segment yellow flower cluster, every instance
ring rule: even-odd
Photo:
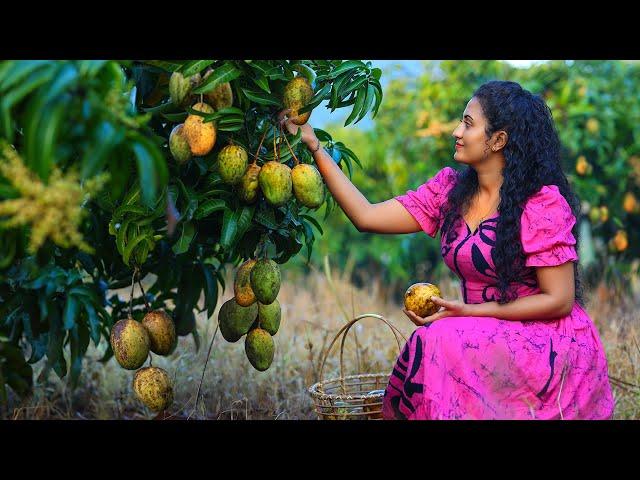
[[[101,174],[80,184],[77,172],[69,172],[63,175],[59,169],[54,168],[47,184],[43,183],[23,162],[15,150],[4,142],[0,147],[0,172],[21,194],[20,198],[0,201],[0,217],[11,217],[7,219],[0,219],[0,228],[10,228],[28,225],[32,228],[29,246],[30,253],[35,253],[48,238],[63,248],[75,246],[88,253],[93,253],[93,249],[83,239],[78,227],[87,212],[83,208],[84,201],[101,189],[109,178],[108,174]]]

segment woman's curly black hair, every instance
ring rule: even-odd
[[[492,255],[495,264],[499,296],[497,300],[501,305],[517,299],[515,283],[526,274],[525,257],[520,239],[520,225],[523,208],[527,200],[545,185],[556,185],[570,206],[575,217],[579,219],[580,201],[572,190],[560,164],[560,142],[550,110],[541,97],[530,93],[514,81],[491,81],[480,86],[472,95],[479,101],[487,121],[486,133],[489,138],[497,130],[505,130],[509,137],[504,149],[505,164],[500,192],[499,216],[496,228],[496,242]],[[470,165],[458,173],[458,180],[449,193],[447,202],[443,206],[443,218],[442,235],[447,235],[447,241],[453,241],[457,236],[456,231],[463,214],[468,210],[472,198],[479,190],[477,173]],[[578,262],[574,262],[575,300],[584,308],[582,285],[578,269]],[[577,221],[572,230],[578,250],[579,235]]]

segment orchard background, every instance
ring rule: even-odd
[[[0,406],[3,418],[149,418],[153,415],[131,393],[132,372],[119,368],[108,340],[112,325],[130,311],[140,320],[147,305],[170,311],[180,338],[176,350],[167,357],[153,356],[153,365],[166,369],[174,381],[175,399],[168,416],[175,418],[315,418],[306,388],[318,380],[319,363],[329,341],[345,321],[367,311],[382,314],[406,334],[412,330],[401,311],[402,295],[409,284],[422,280],[439,284],[446,298],[459,296],[459,284],[441,261],[438,244],[423,235],[377,235],[358,232],[326,193],[322,207],[309,210],[293,197],[285,206],[273,207],[262,196],[251,206],[239,201],[233,187],[222,182],[216,166],[217,153],[231,142],[242,147],[261,164],[276,158],[292,167],[297,162],[314,163],[299,139],[289,134],[284,144],[273,117],[282,107],[283,88],[295,76],[303,76],[315,87],[310,122],[329,153],[372,204],[418,186],[446,165],[453,166],[451,132],[474,89],[489,79],[510,79],[544,96],[553,113],[563,143],[563,167],[582,202],[580,263],[588,288],[588,310],[603,336],[616,397],[616,418],[639,418],[640,348],[637,341],[640,251],[640,104],[635,100],[640,81],[640,64],[620,61],[552,61],[519,68],[500,61],[424,61],[410,72],[386,62],[306,60],[257,61],[199,60],[193,61],[1,61],[0,65]],[[282,319],[273,366],[263,373],[248,365],[242,346],[214,338],[219,307],[232,296],[235,269],[260,251],[280,264]],[[191,106],[224,82],[230,82],[234,105],[204,117],[216,125],[217,138],[212,152],[179,164],[167,148],[171,130],[193,112]],[[359,324],[345,351],[350,371],[388,371],[397,352],[389,332],[369,321]],[[185,106],[170,101],[169,79],[173,71],[202,78]],[[335,350],[328,360],[326,376],[334,375],[338,368]],[[208,362],[198,402],[196,392],[207,357]]]

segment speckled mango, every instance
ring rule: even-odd
[[[184,123],[183,132],[189,144],[192,154],[198,156],[203,156],[209,153],[214,147],[217,136],[217,131],[213,122],[204,123],[204,117],[190,113]],[[205,113],[214,113],[214,109],[206,103],[201,102],[194,105],[192,109]]]
[[[172,103],[179,106],[184,106],[189,103],[192,89],[200,83],[201,77],[199,73],[187,78],[186,78],[179,72],[173,72],[169,80],[169,92]]]
[[[230,83],[227,81],[216,86],[213,90],[206,93],[204,95],[207,100],[215,109],[217,111],[222,109],[231,107],[233,104],[233,95]],[[209,71],[203,76],[203,82],[212,73]]]
[[[241,306],[249,306],[257,301],[257,300],[250,284],[250,272],[257,260],[255,259],[248,259],[237,269],[234,281],[234,294],[236,302]]]
[[[430,299],[431,296],[436,296],[441,297],[440,289],[437,286],[430,283],[415,283],[408,288],[404,296],[404,305],[406,309],[413,312],[420,317],[426,317],[432,315],[438,311],[440,307],[432,302]]]
[[[308,104],[314,95],[313,90],[308,80],[304,77],[298,76],[291,80],[285,87],[283,94],[283,103],[285,107],[292,109],[288,116],[288,117],[295,125],[303,125],[310,119],[311,111],[299,115],[298,110]]]
[[[178,164],[182,165],[188,161],[192,156],[191,150],[188,142],[183,130],[185,124],[179,124],[174,127],[170,133],[169,142],[170,152]]]
[[[258,301],[258,318],[259,326],[266,331],[272,336],[276,334],[279,328],[281,320],[281,305],[277,299],[270,304],[264,304]]]
[[[220,331],[225,340],[232,343],[237,341],[248,332],[251,326],[257,317],[258,311],[257,302],[251,305],[246,307],[240,305],[236,302],[235,298],[231,298],[222,305],[219,312],[218,319]]]
[[[258,301],[264,304],[270,304],[274,302],[280,289],[281,283],[281,276],[280,269],[277,263],[271,259],[259,259],[250,271],[250,281],[251,287]]]
[[[318,208],[323,202],[325,193],[323,180],[321,174],[313,165],[300,163],[293,168],[291,173],[293,190],[295,196],[298,201],[305,206],[312,209]]]
[[[170,316],[163,310],[156,310],[146,314],[142,320],[142,324],[148,331],[150,342],[150,350],[154,353],[165,356],[171,353],[175,347],[177,339],[174,322]]]
[[[258,196],[259,190],[260,192],[258,179],[261,168],[258,164],[250,164],[238,185],[238,194],[242,202],[246,204],[251,204],[255,202]]]
[[[274,161],[269,161],[263,165],[259,173],[258,180],[260,189],[268,203],[274,206],[282,206],[288,202],[292,195],[292,187],[291,168],[285,164]]]
[[[275,350],[275,344],[270,334],[265,330],[257,327],[249,332],[245,340],[245,353],[251,364],[257,371],[264,371],[268,369],[273,361]]]
[[[130,318],[120,320],[113,326],[110,337],[111,346],[115,357],[120,366],[128,370],[134,370],[139,368],[145,361],[149,355],[150,339],[146,328],[139,322]]]
[[[167,372],[163,369],[156,367],[144,367],[137,371],[133,380],[133,389],[137,398],[153,411],[161,411],[167,409],[173,401],[173,389],[172,382]]]
[[[224,182],[231,185],[235,185],[241,181],[248,167],[248,155],[244,148],[237,145],[227,145],[217,155],[219,174]]]

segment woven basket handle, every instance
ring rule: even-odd
[[[364,318],[370,317],[379,319],[389,326],[396,340],[398,346],[398,350],[400,353],[402,347],[398,335],[406,342],[407,340],[399,330],[380,315],[376,314],[363,314],[351,320],[341,328],[334,338],[324,354],[319,377],[320,382],[324,382],[324,376],[323,374],[326,361],[331,349],[341,335],[342,335],[342,340],[340,350],[340,374],[342,387],[344,391],[344,371],[343,356],[345,340],[346,340],[348,332],[354,324]]]

